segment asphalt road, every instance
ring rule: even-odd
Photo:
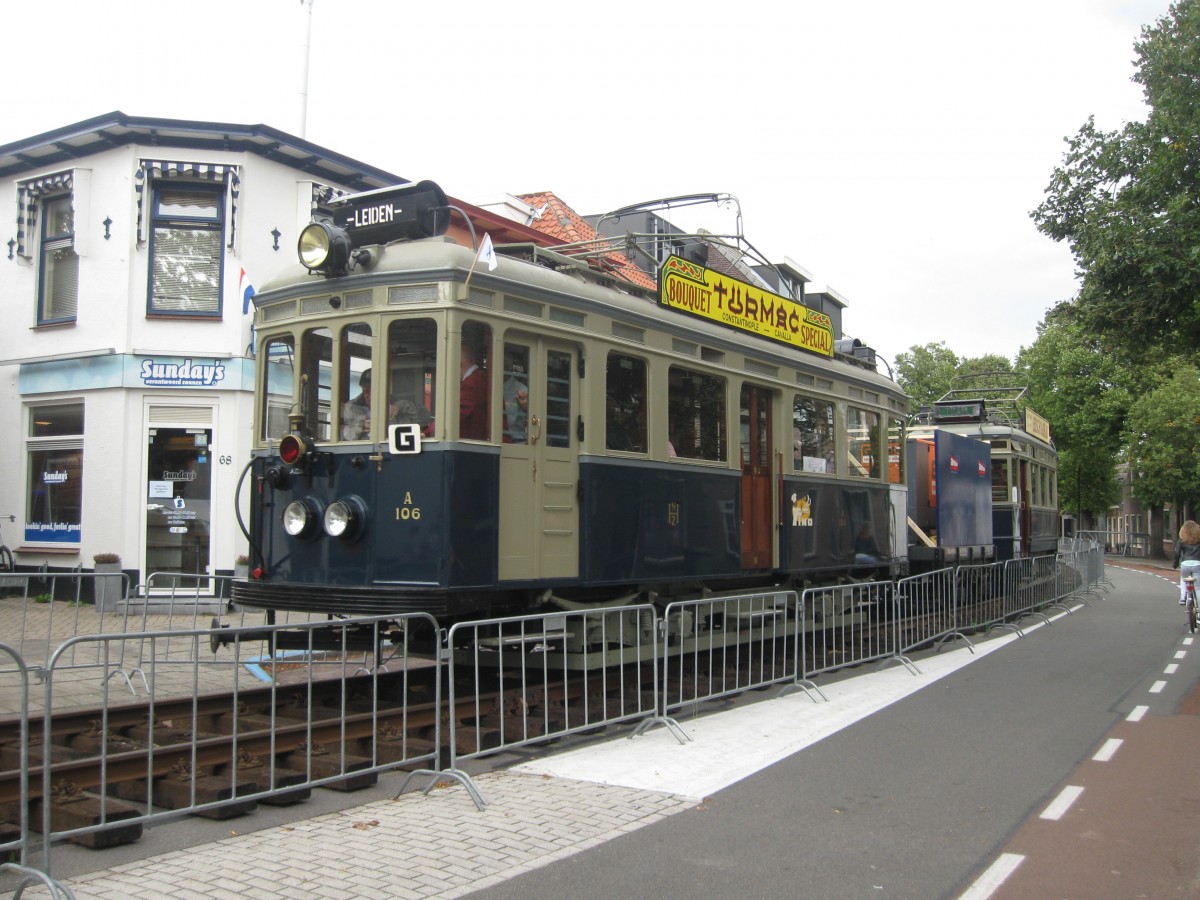
[[[1073,612],[911,695],[663,821],[471,895],[479,897],[593,896],[611,898],[781,897],[850,898],[1198,896],[1200,870],[1200,773],[1188,757],[1200,738],[1200,703],[1192,694],[1200,678],[1200,643],[1190,648],[1175,586],[1159,574],[1107,568],[1115,589]],[[1064,794],[1074,799],[1058,820],[1040,818]],[[1092,758],[1114,740],[1123,741],[1104,763]]]

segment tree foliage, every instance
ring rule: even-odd
[[[1083,280],[1075,305],[1082,324],[1104,338],[1107,345],[1121,347],[1134,357],[1168,346],[1195,346],[1200,339],[1200,193],[1200,0],[1180,0],[1135,42],[1136,70],[1133,80],[1142,85],[1149,112],[1145,122],[1131,122],[1118,131],[1104,132],[1090,118],[1068,142],[1063,164],[1053,173],[1044,201],[1032,214],[1038,229],[1055,240],[1068,242]]]
[[[1029,405],[1051,422],[1052,436],[1059,454],[1059,492],[1061,504],[1065,510],[1102,514],[1121,499],[1116,470],[1125,415],[1130,403],[1130,391],[1126,382],[1130,368],[1121,366],[1113,355],[1100,353],[1096,336],[1088,332],[1061,310],[1050,312],[1038,328],[1038,339],[1018,356],[1018,366],[1025,375],[1030,394]]]
[[[1143,504],[1157,506],[1167,502],[1194,503],[1200,496],[1200,410],[1196,401],[1200,396],[1200,372],[1193,365],[1181,364],[1172,376],[1155,389],[1138,397],[1131,405],[1126,422],[1126,439],[1134,481],[1134,493]]]
[[[898,354],[895,358],[897,381],[910,397],[911,411],[914,415],[922,406],[930,406],[949,390],[959,364],[959,357],[941,342],[909,347],[909,351]]]

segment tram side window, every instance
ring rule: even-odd
[[[328,328],[318,328],[306,331],[303,336],[300,358],[301,366],[301,388],[300,409],[304,415],[304,428],[317,440],[330,440],[331,420],[330,410],[332,394],[333,357],[333,336]]]
[[[459,438],[467,440],[490,440],[490,377],[489,368],[492,339],[491,328],[483,323],[468,321],[463,324],[460,351],[459,414]]]
[[[892,484],[905,484],[905,430],[903,421],[895,418],[889,418],[887,453],[887,464],[888,482]]]
[[[433,435],[437,357],[437,326],[431,318],[393,321],[389,326],[387,362],[388,370],[388,424],[417,424],[427,438]]]
[[[572,354],[563,351],[551,350],[547,352],[546,365],[546,439],[548,447],[565,448],[570,447],[572,414],[571,405],[571,384]]]
[[[504,443],[519,444],[529,444],[529,421],[530,351],[527,346],[513,343],[504,343],[502,439]]]
[[[722,461],[726,458],[727,425],[726,420],[726,381],[722,378],[672,366],[668,376],[668,454],[684,458]]]
[[[371,327],[365,323],[354,323],[344,327],[340,333],[338,361],[338,388],[339,432],[341,440],[364,440],[371,438],[371,406],[373,373],[371,369],[374,342]]]
[[[993,458],[992,471],[992,497],[993,503],[1010,503],[1008,492],[1008,468],[1009,462],[1008,458],[999,459]]]
[[[260,358],[264,361],[264,379],[263,406],[261,410],[262,436],[265,440],[279,440],[289,432],[288,416],[296,403],[294,374],[295,366],[294,337],[288,335],[268,341]]]
[[[647,449],[646,394],[646,364],[645,360],[610,351],[607,361],[606,384],[606,448],[610,450],[644,453]]]
[[[834,474],[836,469],[834,405],[828,402],[796,393],[793,400],[793,471]]]
[[[878,478],[880,474],[880,414],[853,407],[847,407],[847,436],[848,446],[847,457],[850,467],[850,474],[857,477]]]

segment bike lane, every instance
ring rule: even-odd
[[[1021,900],[1028,897],[1200,897],[1200,768],[1193,761],[1200,744],[1200,636],[1189,635],[1180,609],[1180,642],[1158,672],[1148,672],[1144,684],[1130,694],[1131,709],[1098,744],[1094,752],[1068,775],[1037,812],[1021,825],[990,865],[961,896],[959,900]],[[1172,571],[1137,565],[1136,570],[1174,581]]]

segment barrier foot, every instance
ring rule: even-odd
[[[123,670],[118,669],[111,672],[107,675],[105,680],[106,682],[112,679],[114,675],[119,675],[124,681],[132,694],[136,697],[136,691],[130,678]]]
[[[777,696],[782,697],[797,690],[803,690],[815,704],[823,701],[828,703],[828,699],[816,684],[810,680],[804,679],[798,679],[791,683],[784,685]],[[814,693],[820,697],[819,702]]]
[[[972,654],[975,654],[974,645],[963,632],[955,631],[944,636],[936,642],[934,652],[938,653],[946,642],[956,639],[960,640],[965,643]]]
[[[641,721],[629,737],[631,739],[638,736],[657,724],[663,725],[674,735],[680,744],[685,744],[693,740],[691,736],[687,734],[675,720],[667,716],[655,716]]]
[[[990,624],[985,630],[985,635],[994,629],[1004,629],[1009,630],[1016,634],[1020,639],[1026,637],[1023,631],[1016,623],[1002,622]]]
[[[54,900],[61,898],[68,900],[75,900],[74,895],[68,888],[58,883],[47,874],[36,869],[14,863],[5,863],[0,866],[0,873],[19,873],[25,875],[13,894],[13,900],[19,900],[26,888],[38,882],[49,891],[49,896]]]
[[[922,674],[919,669],[910,659],[900,654],[896,654],[883,660],[880,665],[880,669],[892,662],[898,662],[904,665],[914,676]]]
[[[424,769],[415,770],[408,775],[394,799],[399,799],[412,779],[417,776],[426,775],[432,777],[429,785],[421,791],[424,795],[428,795],[437,784],[439,779],[448,778],[459,782],[464,786],[479,811],[483,810],[488,803],[476,786],[468,774],[460,770],[451,768],[439,771]]]

